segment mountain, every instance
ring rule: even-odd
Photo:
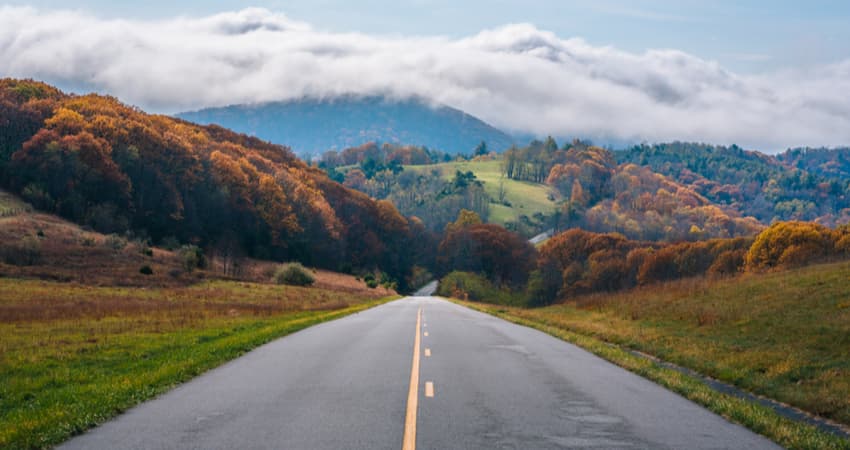
[[[177,117],[201,124],[214,124],[279,144],[288,146],[301,156],[320,154],[327,150],[340,150],[371,142],[418,145],[454,154],[469,154],[483,140],[490,150],[503,151],[515,143],[511,136],[464,112],[447,106],[433,106],[420,99],[394,100],[376,96],[366,97],[345,96],[331,100],[308,99],[252,105],[239,105],[181,113]]]

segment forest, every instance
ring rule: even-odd
[[[847,223],[846,150],[796,149],[774,156],[728,147],[676,143],[610,151],[576,139],[560,147],[552,137],[496,155],[482,142],[471,155],[455,157],[423,147],[370,143],[338,152],[330,151],[312,165],[297,159],[288,148],[214,126],[202,126],[165,116],[147,114],[108,96],[66,94],[38,81],[0,80],[0,178],[3,187],[39,209],[57,214],[99,232],[119,234],[156,245],[187,244],[203,250],[208,257],[234,261],[223,265],[237,271],[240,257],[299,262],[312,266],[350,273],[375,273],[405,291],[428,279],[429,272],[447,280],[440,289],[467,293],[474,284],[498,299],[507,291],[528,305],[544,305],[586,292],[611,291],[691,276],[722,276],[845,257],[850,245]],[[452,159],[501,165],[502,178],[547,186],[558,205],[548,217],[556,235],[537,249],[514,231],[488,221],[491,209],[506,202],[503,195],[491,195],[472,169],[447,176],[428,167]]]
[[[434,239],[417,220],[405,218],[389,201],[378,201],[330,180],[323,172],[297,159],[289,149],[214,126],[200,126],[166,116],[146,114],[111,97],[95,95],[69,95],[41,82],[0,79],[0,180],[2,187],[20,195],[34,206],[105,233],[127,234],[158,244],[174,241],[203,247],[211,256],[234,259],[240,256],[298,262],[339,271],[384,271],[405,290],[416,261],[428,261]]]

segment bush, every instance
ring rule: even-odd
[[[446,297],[452,297],[467,300],[506,305],[524,305],[524,300],[521,295],[514,294],[508,288],[501,289],[497,287],[484,276],[468,272],[453,271],[440,280],[436,294]]]
[[[759,234],[746,255],[746,265],[748,270],[756,270],[780,267],[795,267],[819,261],[836,254],[832,231],[821,225],[809,222],[777,222]]]
[[[194,245],[186,245],[181,247],[178,253],[184,269],[190,272],[197,268],[202,268],[206,267],[206,259],[201,249]]]
[[[372,289],[377,288],[378,284],[379,284],[377,279],[375,278],[373,274],[369,273],[363,277],[363,280],[367,286],[367,287],[372,288]]]
[[[305,286],[312,285],[315,281],[315,279],[311,273],[299,263],[288,263],[279,267],[274,274],[274,281],[278,284],[283,284],[299,286]]]
[[[176,237],[172,236],[164,237],[161,242],[161,246],[165,249],[171,251],[177,251],[180,247],[180,242]]]
[[[153,272],[152,268],[148,265],[143,265],[139,270],[140,273],[146,275],[151,275],[154,273]]]
[[[104,242],[104,246],[113,250],[118,251],[124,249],[127,245],[127,240],[122,237],[115,234],[110,234],[105,238]]]
[[[2,260],[7,264],[19,266],[28,266],[38,264],[41,260],[41,245],[38,239],[31,236],[26,236],[16,243],[2,247]]]

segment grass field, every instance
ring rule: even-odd
[[[647,353],[751,391],[792,405],[843,424],[850,426],[850,263],[844,262],[807,267],[794,271],[749,275],[729,280],[692,279],[619,293],[585,296],[565,304],[538,309],[523,309],[492,305],[476,304],[477,308],[557,334],[564,333],[580,338],[597,339]],[[845,441],[840,448],[850,448],[850,442]]]
[[[128,408],[270,340],[323,321],[334,319],[388,301],[339,291],[226,281],[208,282],[192,286],[145,289],[89,286],[67,283],[0,278],[0,385],[0,448],[42,448],[51,446],[104,421]]]
[[[551,189],[545,185],[507,179],[502,180],[499,160],[493,161],[451,162],[432,165],[418,166],[405,166],[405,170],[410,170],[420,172],[428,172],[434,169],[439,169],[446,180],[451,179],[457,171],[465,172],[472,171],[478,179],[482,181],[488,194],[494,199],[498,199],[499,183],[503,181],[507,201],[511,203],[511,207],[498,204],[491,204],[490,222],[501,224],[516,220],[521,214],[532,218],[536,212],[549,216],[556,208],[556,202],[550,199]]]

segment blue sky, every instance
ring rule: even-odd
[[[482,30],[510,23],[528,22],[563,37],[582,37],[594,45],[609,45],[635,53],[654,48],[675,48],[706,59],[719,61],[726,67],[742,72],[755,73],[808,64],[826,63],[850,58],[850,1],[844,0],[682,0],[678,1],[662,0],[528,0],[522,1],[488,0],[457,1],[447,0],[382,0],[348,1],[344,0],[270,1],[195,0],[179,1],[152,0],[125,2],[102,0],[32,0],[9,3],[50,9],[61,8],[79,9],[108,17],[154,19],[178,15],[199,16],[256,6],[283,13],[294,19],[307,22],[319,29],[338,32],[355,31],[377,34],[468,36]]]

